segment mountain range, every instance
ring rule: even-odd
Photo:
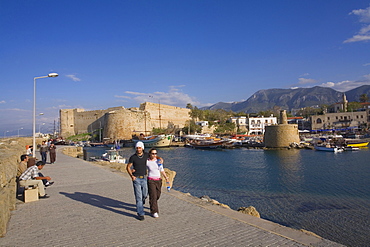
[[[359,103],[360,95],[365,94],[370,98],[370,85],[364,85],[345,92],[340,92],[330,88],[317,86],[310,88],[280,89],[274,89],[260,90],[255,93],[249,98],[246,101],[230,103],[220,102],[208,107],[204,107],[200,109],[209,109],[214,110],[219,109],[230,110],[234,112],[257,113],[261,111],[265,111],[270,110],[277,106],[288,111],[306,107],[313,107],[323,105],[329,105],[343,101],[343,94],[345,93],[346,97],[349,102],[358,101]]]

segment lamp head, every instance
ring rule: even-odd
[[[48,77],[58,77],[58,74],[56,73],[50,73],[49,72]]]

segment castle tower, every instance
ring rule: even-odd
[[[281,112],[280,110],[280,121],[278,125],[275,125],[265,126],[264,142],[266,148],[285,148],[289,147],[291,143],[299,143],[300,141],[298,129],[298,125],[296,124],[288,124],[287,119],[286,111],[282,110]]]

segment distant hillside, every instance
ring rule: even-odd
[[[364,94],[368,95],[369,99],[370,97],[370,86],[368,85],[364,85],[357,88],[350,90],[346,92],[347,100],[350,101],[359,101],[361,95]]]
[[[209,109],[214,110],[218,109],[231,110],[235,112],[257,113],[258,112],[273,109],[274,106],[278,106],[282,109],[288,110],[306,107],[310,107],[320,105],[330,105],[342,101],[343,93],[330,88],[317,86],[310,88],[284,89],[274,89],[260,90],[258,91],[245,101],[241,102],[228,103],[220,102],[209,107],[201,108],[204,109]],[[370,85],[365,85],[345,92],[348,101],[359,101],[360,95],[365,94],[370,95]]]

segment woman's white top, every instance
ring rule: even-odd
[[[161,176],[161,172],[164,171],[163,165],[161,164],[159,159],[154,160],[150,160],[148,159],[147,161],[148,177],[155,178],[160,178]]]

